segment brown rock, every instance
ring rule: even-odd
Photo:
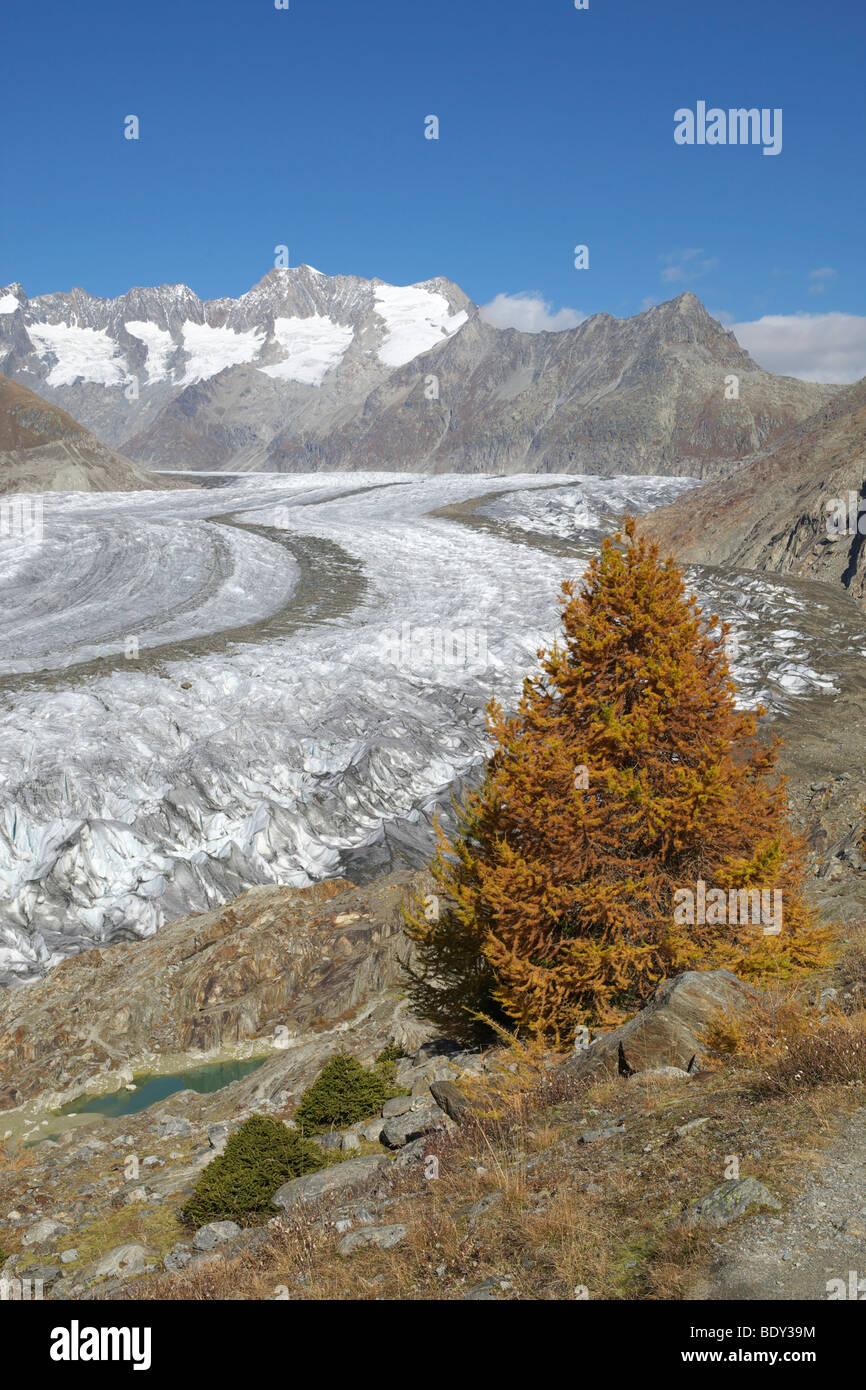
[[[675,1067],[685,1071],[706,1050],[705,1031],[712,1018],[721,1011],[743,1013],[760,996],[756,990],[727,970],[691,971],[661,982],[646,1007],[633,1018],[591,1044],[588,1050],[576,1055],[564,1064],[566,1070],[580,1077],[594,1080],[624,1074],[622,1064],[625,1059],[627,1074],[656,1068]]]

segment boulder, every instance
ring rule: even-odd
[[[745,1214],[750,1207],[767,1207],[778,1210],[781,1206],[766,1186],[753,1177],[723,1180],[702,1197],[690,1203],[673,1224],[686,1227],[705,1226],[720,1228],[728,1225]]]
[[[313,1142],[328,1151],[339,1151],[342,1146],[342,1133],[331,1131],[313,1136]]]
[[[366,1227],[343,1236],[338,1245],[338,1253],[343,1256],[351,1255],[360,1249],[372,1247],[384,1250],[391,1249],[405,1239],[408,1232],[408,1228],[400,1223],[391,1225]]]
[[[353,1158],[292,1180],[282,1185],[273,1196],[272,1201],[276,1207],[286,1210],[302,1202],[310,1202],[329,1197],[344,1199],[349,1196],[361,1193],[372,1188],[389,1165],[389,1159],[378,1154]]]
[[[674,1066],[660,1066],[652,1067],[633,1073],[629,1080],[636,1083],[659,1081],[665,1082],[672,1081],[690,1081],[690,1074],[687,1070]]]
[[[413,1066],[418,1067],[422,1066],[437,1058],[458,1056],[463,1052],[463,1045],[456,1041],[445,1038],[435,1038],[421,1045],[412,1059]]]
[[[147,1247],[138,1243],[126,1243],[113,1249],[94,1264],[92,1272],[95,1277],[99,1277],[119,1275],[127,1277],[144,1272],[155,1258],[154,1252]]]
[[[382,1108],[382,1116],[386,1120],[403,1115],[412,1109],[413,1099],[411,1095],[404,1095],[391,1098],[386,1100]]]
[[[430,1090],[435,1100],[442,1110],[446,1112],[451,1119],[457,1123],[462,1123],[468,1116],[473,1107],[470,1101],[452,1080],[434,1080],[430,1086]]]
[[[230,1133],[228,1124],[221,1122],[216,1123],[211,1123],[208,1127],[208,1141],[210,1146],[218,1153],[222,1152],[226,1145]]]
[[[193,1257],[193,1252],[189,1245],[181,1243],[174,1247],[164,1258],[164,1269],[170,1273],[177,1272],[189,1264]]]
[[[230,1220],[210,1222],[199,1229],[193,1239],[193,1246],[198,1251],[212,1251],[219,1245],[240,1235],[242,1230],[236,1223]]]
[[[380,1142],[390,1148],[401,1148],[408,1143],[447,1125],[448,1121],[446,1114],[437,1104],[431,1104],[419,1109],[411,1110],[405,1114],[388,1119],[383,1128]]]
[[[51,1218],[43,1218],[29,1227],[22,1237],[22,1245],[26,1247],[32,1246],[46,1247],[54,1243],[60,1237],[68,1232],[69,1227]]]
[[[183,1137],[189,1135],[191,1131],[191,1125],[188,1118],[175,1116],[163,1116],[158,1118],[157,1129],[157,1138],[174,1137]]]
[[[572,1075],[593,1081],[673,1066],[685,1072],[706,1048],[705,1031],[713,1016],[723,1011],[743,1015],[759,997],[759,992],[727,970],[689,971],[660,983],[644,1009],[619,1027],[592,1042],[587,1049],[570,1057],[563,1069]]]
[[[362,1138],[368,1142],[379,1142],[385,1121],[381,1115],[374,1120],[364,1123],[363,1127],[355,1131]]]
[[[625,1133],[625,1126],[624,1124],[610,1126],[585,1130],[579,1135],[578,1142],[584,1144],[591,1144],[618,1134]]]

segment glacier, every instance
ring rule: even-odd
[[[576,578],[623,504],[647,511],[693,483],[687,479],[367,473],[199,477],[200,486],[172,492],[46,495],[42,544],[3,539],[0,550],[0,985],[23,985],[69,954],[108,942],[151,935],[168,919],[214,907],[256,883],[302,884],[343,872],[354,877],[423,860],[429,845],[432,812],[478,774],[487,750],[483,706],[492,694],[507,705],[557,627],[559,586],[564,577]],[[702,603],[732,621],[739,640],[733,661],[744,698],[783,712],[794,701],[833,689],[833,623],[810,635],[795,585],[769,576],[689,572]],[[838,649],[850,649],[851,633],[838,628]]]

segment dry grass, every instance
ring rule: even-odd
[[[24,1148],[19,1140],[11,1140],[7,1141],[0,1141],[0,1178],[7,1178],[25,1173],[34,1166],[34,1156],[32,1150]]]
[[[741,1177],[752,1173],[785,1199],[836,1134],[840,1117],[863,1098],[862,1090],[821,1083],[797,1093],[767,1093],[756,1106],[753,1089],[760,1075],[742,1059],[689,1084],[641,1085],[619,1079],[584,1089],[547,1060],[524,1068],[508,1047],[493,1064],[514,1080],[507,1105],[476,1114],[451,1134],[431,1137],[426,1154],[438,1160],[438,1178],[426,1179],[423,1164],[393,1170],[375,1224],[404,1224],[408,1234],[388,1252],[371,1247],[343,1257],[325,1209],[308,1208],[269,1228],[263,1244],[229,1260],[220,1257],[185,1274],[135,1283],[125,1296],[145,1299],[455,1300],[486,1280],[493,1280],[495,1297],[538,1300],[588,1298],[670,1300],[687,1298],[711,1252],[711,1233],[674,1228],[672,1221],[685,1204],[723,1179],[729,1156],[737,1155]],[[626,1131],[588,1145],[579,1142],[582,1131],[623,1121]],[[700,1116],[707,1123],[677,1138],[678,1127]]]
[[[866,1015],[860,1014],[851,1019],[845,1019],[790,1040],[781,1054],[774,1058],[758,1084],[758,1091],[793,1095],[807,1088],[866,1084]]]
[[[866,924],[859,924],[849,930],[846,945],[836,964],[836,975],[842,987],[856,997],[862,998],[866,997]]]

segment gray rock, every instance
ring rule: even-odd
[[[142,1244],[131,1242],[116,1247],[93,1264],[93,1274],[97,1277],[118,1275],[128,1277],[144,1272],[156,1257],[154,1252]]]
[[[700,1117],[689,1121],[675,1128],[673,1132],[677,1139],[681,1138],[702,1128],[710,1122],[710,1117]]]
[[[702,1197],[692,1202],[676,1220],[674,1225],[691,1227],[698,1226],[725,1227],[745,1214],[750,1207],[767,1207],[777,1210],[781,1209],[781,1205],[765,1185],[752,1177],[722,1181]]]
[[[358,1132],[360,1137],[369,1142],[379,1142],[384,1124],[384,1119],[380,1116],[372,1121],[368,1122]]]
[[[164,1268],[169,1272],[176,1272],[188,1265],[193,1257],[192,1251],[189,1245],[182,1244],[178,1244],[164,1257]]]
[[[44,1291],[55,1285],[60,1278],[62,1272],[60,1267],[55,1265],[41,1265],[31,1266],[13,1275],[8,1259],[6,1264],[0,1271],[0,1282],[5,1276],[19,1278],[24,1282],[29,1281],[30,1289],[35,1289],[40,1281]]]
[[[579,1136],[578,1142],[585,1144],[591,1144],[618,1134],[625,1133],[625,1125],[614,1125],[612,1126],[584,1130]]]
[[[455,1083],[447,1078],[431,1081],[430,1090],[438,1105],[457,1123],[462,1123],[469,1115],[473,1107],[469,1100]]]
[[[329,1151],[339,1151],[342,1146],[342,1134],[338,1132],[329,1132],[315,1136],[313,1141],[322,1148]]]
[[[366,1227],[343,1236],[338,1245],[338,1253],[343,1256],[348,1256],[363,1248],[373,1247],[384,1250],[390,1249],[403,1241],[408,1233],[408,1228],[400,1223],[376,1227]]]
[[[403,1168],[413,1163],[422,1161],[426,1158],[427,1144],[427,1138],[422,1136],[404,1146],[399,1150],[393,1165],[398,1168]]]
[[[400,1148],[412,1141],[446,1126],[448,1122],[445,1112],[435,1103],[393,1118],[386,1121],[382,1131],[381,1142],[389,1148]]]
[[[512,1286],[510,1281],[493,1276],[475,1286],[462,1295],[463,1301],[490,1301],[509,1291]]]
[[[500,1191],[493,1191],[480,1199],[467,1209],[463,1210],[460,1214],[465,1215],[468,1219],[470,1226],[474,1225],[481,1216],[504,1201],[504,1193]]]
[[[208,1126],[208,1139],[210,1147],[218,1152],[222,1152],[225,1147],[229,1137],[230,1132],[228,1124],[224,1123],[213,1123]]]
[[[198,1251],[212,1251],[219,1245],[241,1234],[241,1228],[235,1222],[228,1220],[210,1222],[198,1230],[193,1239],[193,1246]]]
[[[351,1152],[360,1150],[361,1144],[360,1140],[357,1134],[350,1132],[346,1132],[341,1135],[341,1150],[344,1152]]]
[[[458,1042],[445,1038],[437,1038],[424,1043],[419,1047],[412,1060],[414,1067],[423,1066],[432,1060],[444,1057],[453,1057],[462,1053],[463,1048]]]
[[[687,1070],[674,1066],[659,1066],[649,1068],[636,1072],[628,1078],[630,1082],[643,1083],[649,1081],[681,1081],[690,1079],[690,1074]]]
[[[369,1155],[351,1159],[289,1181],[281,1186],[271,1199],[275,1206],[287,1211],[298,1203],[315,1201],[321,1198],[338,1197],[343,1199],[347,1196],[364,1192],[373,1187],[389,1166],[389,1161],[385,1156]]]
[[[413,1100],[410,1095],[392,1097],[386,1100],[382,1108],[382,1116],[386,1120],[403,1115],[412,1109]]]
[[[22,1237],[22,1244],[27,1247],[34,1246],[46,1247],[68,1232],[69,1227],[51,1218],[43,1218],[29,1227]]]
[[[192,1127],[190,1121],[186,1117],[170,1116],[163,1116],[158,1118],[157,1127],[157,1138],[174,1137],[181,1137],[189,1135]]]

